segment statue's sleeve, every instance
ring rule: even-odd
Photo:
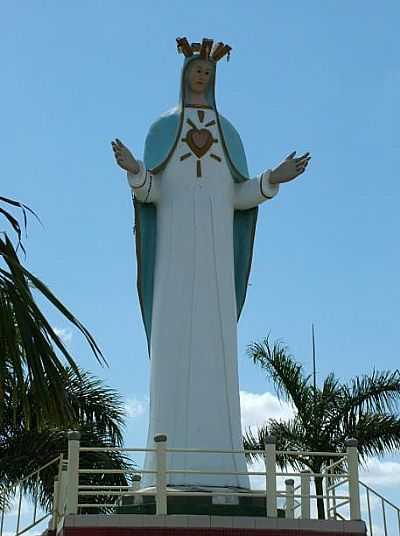
[[[269,178],[272,171],[266,171],[257,177],[240,183],[235,183],[234,200],[234,208],[238,210],[246,210],[257,206],[265,201],[274,197],[277,193],[279,189],[279,184],[274,184],[270,183]]]
[[[140,202],[147,203],[157,203],[159,200],[160,191],[159,182],[159,177],[147,170],[142,162],[138,161],[140,169],[138,173],[134,174],[127,172],[128,182],[135,196]]]

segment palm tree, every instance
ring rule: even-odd
[[[303,367],[289,354],[287,348],[278,342],[271,345],[268,338],[261,342],[249,345],[248,354],[255,364],[259,365],[273,381],[279,397],[291,403],[295,412],[294,417],[285,422],[266,418],[266,424],[258,429],[257,434],[247,431],[244,437],[244,449],[264,450],[264,440],[267,434],[275,436],[278,450],[322,452],[343,452],[345,440],[349,438],[357,438],[360,457],[363,462],[370,456],[394,452],[400,448],[400,419],[398,415],[398,405],[400,398],[400,371],[374,371],[369,375],[358,376],[344,384],[332,373],[326,377],[321,387],[315,386],[311,382],[311,377],[305,374]],[[329,458],[307,456],[295,455],[278,456],[277,464],[283,469],[289,465],[298,470],[310,469],[314,473],[320,473],[332,462]],[[324,519],[325,515],[323,498],[317,499],[318,517]],[[322,478],[315,478],[315,487],[316,495],[323,495]]]
[[[12,488],[23,478],[67,450],[66,430],[77,429],[81,431],[84,446],[121,446],[124,410],[119,395],[79,368],[35,301],[33,290],[45,298],[70,322],[82,333],[99,363],[105,363],[104,357],[92,336],[88,331],[42,282],[21,264],[18,254],[25,251],[21,240],[23,231],[26,227],[27,213],[33,213],[27,206],[8,198],[0,197],[0,214],[10,226],[16,240],[14,245],[6,232],[0,234],[0,509],[4,508],[13,495]],[[132,464],[123,456],[114,452],[98,453],[82,453],[81,461],[97,468],[131,468]],[[50,467],[47,471],[40,474],[39,491],[40,504],[47,509],[52,499],[54,468]],[[115,484],[127,484],[124,476],[101,474],[89,477],[91,481],[100,485]],[[27,479],[23,491],[31,496],[36,488],[36,481]],[[23,218],[22,226],[10,211],[10,207],[21,211]]]
[[[23,230],[26,226],[28,212],[34,214],[29,207],[11,199],[0,197],[0,214],[10,226],[16,238],[15,246],[6,232],[0,234],[0,400],[5,397],[6,383],[12,373],[14,385],[14,396],[22,401],[21,418],[28,423],[31,416],[29,403],[25,387],[26,377],[28,377],[30,388],[35,399],[36,407],[44,408],[47,417],[51,416],[54,421],[64,422],[66,413],[73,414],[63,388],[65,380],[65,367],[61,357],[76,373],[78,370],[74,360],[36,303],[32,292],[32,288],[49,302],[70,322],[82,333],[98,361],[104,363],[104,358],[94,339],[88,331],[47,287],[44,283],[25,268],[19,260],[18,251],[25,252],[21,239]],[[21,211],[23,218],[22,226],[10,211],[10,207]],[[0,404],[0,424],[3,417]]]
[[[66,417],[62,427],[47,420],[46,415],[32,414],[28,426],[21,417],[23,410],[22,403],[14,400],[12,380],[6,383],[6,396],[1,402],[3,414],[3,421],[0,430],[0,509],[5,508],[12,498],[18,482],[61,454],[67,454],[67,430],[73,429],[81,431],[81,442],[83,446],[110,447],[121,446],[123,423],[125,412],[122,400],[119,394],[85,371],[65,368],[65,373],[62,377],[64,382],[64,391],[73,412]],[[52,501],[53,485],[58,468],[53,465],[40,473],[39,490],[36,477],[26,479],[22,492],[31,497],[37,493],[42,507],[48,509]],[[80,458],[82,467],[116,469],[132,469],[133,465],[129,460],[118,452],[82,452]],[[128,485],[124,475],[105,474],[81,475],[81,484],[114,485]],[[26,383],[27,399],[31,408],[35,406],[34,392],[28,379]]]

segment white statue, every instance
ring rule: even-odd
[[[231,124],[217,112],[214,95],[216,62],[231,50],[229,46],[204,39],[201,44],[190,44],[183,38],[178,40],[178,49],[185,54],[179,105],[153,124],[146,141],[144,162],[135,159],[131,152],[117,138],[112,145],[118,164],[128,172],[128,180],[134,194],[138,269],[138,289],[149,346],[151,363],[150,412],[148,447],[153,447],[153,436],[158,433],[166,433],[169,448],[242,449],[237,358],[237,322],[245,297],[250,267],[258,205],[273,197],[277,193],[280,183],[291,181],[304,172],[310,159],[309,152],[296,159],[294,151],[275,169],[266,171],[255,178],[249,178],[244,152],[239,136]],[[246,472],[246,462],[243,454],[188,454],[169,454],[167,468]],[[168,485],[249,488],[248,476],[222,475],[169,474]],[[147,456],[144,469],[154,469],[153,456]],[[154,477],[145,476],[145,485],[154,485]]]

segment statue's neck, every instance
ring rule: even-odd
[[[187,102],[184,104],[188,106],[193,105],[197,105],[195,106],[202,105],[207,106],[208,104],[205,98],[204,94],[198,93],[190,92],[188,96]]]

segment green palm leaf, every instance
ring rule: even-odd
[[[66,368],[63,377],[63,388],[73,410],[63,426],[56,425],[48,419],[45,425],[43,421],[44,416],[32,411],[32,418],[28,429],[22,419],[23,405],[14,405],[12,376],[6,387],[6,397],[3,403],[3,423],[0,429],[0,479],[3,489],[8,489],[8,500],[12,497],[11,488],[24,478],[61,454],[67,455],[67,430],[74,429],[81,431],[81,444],[85,446],[108,447],[122,446],[122,435],[125,412],[123,402],[120,395],[87,372],[80,370],[76,373],[72,368]],[[104,453],[81,453],[81,467],[101,468],[132,469],[133,465],[129,459],[117,452]],[[57,467],[51,466],[40,475],[39,496],[41,505],[46,508],[51,504],[54,479],[57,473]],[[91,483],[115,485],[126,485],[125,476],[101,474],[88,476]],[[31,477],[24,483],[23,490],[26,495],[33,497],[37,485],[36,477]],[[32,410],[35,406],[35,399],[31,384],[27,380],[26,385],[28,402]]]
[[[60,357],[73,369],[78,370],[74,360],[61,340],[57,335],[38,306],[32,293],[33,288],[51,304],[70,322],[77,328],[84,337],[99,363],[105,364],[104,356],[88,330],[50,290],[43,282],[24,267],[19,260],[16,250],[8,236],[4,234],[0,239],[0,258],[4,261],[0,267],[0,397],[4,395],[5,381],[8,371],[12,370],[17,395],[22,400],[23,412],[22,418],[28,423],[31,418],[25,387],[25,375],[29,378],[38,406],[44,409],[46,414],[61,423],[70,410],[63,388],[64,365]],[[18,242],[17,247],[21,245],[21,237],[22,231],[17,219],[1,207],[0,213],[11,226],[12,230],[16,233]],[[26,228],[26,212],[34,213],[27,206],[4,197],[0,197],[0,201],[22,210]],[[0,423],[2,418],[2,410],[0,404]]]
[[[253,343],[248,346],[247,350],[248,356],[266,372],[270,376],[274,383],[276,388],[278,397],[283,398],[294,405],[301,418],[307,421],[309,418],[309,412],[312,401],[312,388],[309,383],[310,376],[305,376],[302,366],[294,360],[292,356],[287,352],[287,348],[277,341],[271,346],[268,337],[260,343]]]

